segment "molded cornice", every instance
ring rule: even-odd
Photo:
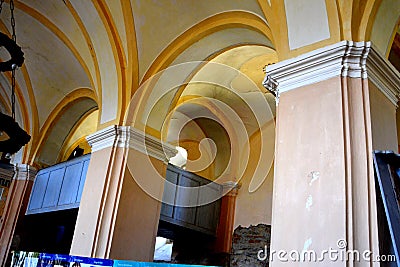
[[[17,180],[29,180],[33,181],[35,178],[37,173],[37,169],[32,166],[25,164],[19,164],[11,165],[1,164],[0,170],[0,174],[1,178],[12,181],[12,179]]]
[[[368,77],[371,82],[376,85],[379,90],[397,107],[397,103],[400,95],[400,74],[390,62],[383,56],[372,46],[372,48],[367,59],[367,63]]]
[[[397,105],[398,97],[400,93],[400,75],[389,62],[372,47],[370,42],[361,42],[344,41],[322,48],[321,48],[297,57],[264,67],[266,74],[263,84],[269,91],[276,95],[278,102],[280,93],[281,93],[308,85],[326,80],[337,76],[366,79],[369,75],[370,80],[388,97],[393,104]]]
[[[361,42],[343,41],[332,45],[318,49],[300,56],[273,64],[265,67],[266,76],[263,82],[264,86],[278,97],[280,93],[318,82],[323,81],[336,76],[346,76],[354,78],[367,78],[367,72],[365,64],[368,53],[370,49],[370,42]]]
[[[15,175],[14,179],[17,180],[28,180],[32,181],[36,178],[37,170],[37,169],[30,165],[26,164],[16,164],[15,167]]]
[[[113,125],[115,126],[110,126],[91,135],[86,138],[89,144],[92,148],[92,153],[108,147],[117,147],[132,148],[152,157],[167,162],[172,157],[176,155],[177,151],[173,146],[160,141],[160,140],[134,128],[129,126],[121,126]]]

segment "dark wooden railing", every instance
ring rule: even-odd
[[[165,179],[172,184],[166,184],[164,189],[163,202],[160,219],[173,224],[215,236],[220,214],[220,197],[222,193],[222,186],[200,176],[176,167],[172,165],[168,165]],[[210,203],[203,204],[208,200],[215,200]],[[184,190],[190,186],[191,190]],[[200,187],[206,185],[208,187]]]

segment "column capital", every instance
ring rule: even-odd
[[[270,65],[266,66],[264,70],[266,74],[263,84],[265,88],[271,91],[276,91],[277,96],[283,92],[307,85],[319,82],[337,76],[342,76],[356,78],[367,78],[366,59],[370,49],[370,42],[361,42],[343,41],[338,43],[321,48],[307,53],[291,59],[286,60]]]
[[[380,55],[370,42],[341,41],[341,42],[318,49],[304,54],[297,57],[266,66],[264,70],[266,74],[263,84],[266,89],[270,91],[279,99],[279,95],[284,92],[332,78],[338,76],[354,78],[370,79],[388,98],[396,107],[400,92],[400,74],[384,56]]]
[[[231,181],[229,181],[222,184],[223,188],[224,195],[231,196],[237,196],[238,192],[241,187],[241,185],[242,184]]]
[[[113,125],[99,131],[91,135],[86,138],[89,144],[92,148],[92,153],[108,147],[121,147],[134,149],[160,160],[167,162],[172,157],[176,155],[177,151],[172,145],[168,144],[133,127],[129,126],[123,126]]]
[[[15,173],[14,180],[22,180],[33,181],[35,178],[38,171],[36,168],[30,165],[24,164],[18,164],[18,163],[14,165]]]

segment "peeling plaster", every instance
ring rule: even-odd
[[[312,171],[309,176],[310,178],[311,176],[311,180],[309,184],[310,186],[312,185],[314,181],[318,180],[320,177],[320,172],[316,171]]]
[[[311,245],[312,243],[312,238],[308,238],[305,242],[303,247],[303,251],[307,251]]]
[[[310,208],[313,204],[313,199],[311,195],[309,195],[306,202],[306,208],[309,212],[310,210]]]

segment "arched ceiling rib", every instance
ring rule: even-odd
[[[103,5],[109,8],[108,14],[111,16],[110,19],[114,24],[115,29],[119,36],[118,37],[120,40],[120,45],[123,47],[124,55],[128,55],[128,49],[127,36],[125,24],[126,22],[122,19],[124,16],[124,7],[122,1],[107,0],[103,0],[100,2],[105,2]]]
[[[279,49],[285,41],[285,31],[282,27],[285,17],[283,1],[253,0],[220,0],[216,1],[180,0],[147,1],[131,0],[59,0],[53,1],[19,0],[14,2],[16,9],[17,41],[25,53],[26,63],[17,73],[17,99],[19,106],[17,110],[21,122],[33,136],[37,145],[40,135],[50,122],[59,103],[65,102],[68,95],[77,88],[86,88],[97,95],[96,99],[103,125],[120,123],[120,115],[140,83],[146,80],[154,74],[172,65],[197,60],[210,60],[233,49],[247,45],[257,45]],[[345,31],[349,30],[351,38],[358,39],[368,38],[369,29],[373,28],[371,38],[382,52],[387,52],[394,25],[398,19],[399,9],[398,0],[352,0],[350,4],[342,0],[331,2],[329,11],[334,12],[342,20],[338,22],[342,31],[341,39],[346,36]],[[259,77],[253,73],[255,67],[258,72],[262,61],[269,60],[265,55],[249,56],[248,60],[238,68],[259,85]],[[1,75],[0,100],[4,105],[8,105],[10,76],[6,73]],[[8,0],[5,0],[1,16],[0,31],[10,32]],[[0,49],[0,60],[6,60],[7,52]],[[238,61],[241,55],[232,54]],[[183,96],[189,95],[189,90]],[[171,101],[177,100],[172,96]]]
[[[372,28],[371,40],[375,45],[382,55],[386,55],[391,47],[389,47],[391,40],[392,35],[399,18],[400,10],[400,4],[395,5],[396,1],[397,3],[400,1],[392,0],[383,0],[377,12],[375,22]]]
[[[112,45],[108,35],[107,30],[100,17],[92,1],[73,1],[71,3],[85,26],[86,29],[93,44],[96,55],[101,55],[101,61],[99,57],[99,68],[101,80],[101,93],[99,95],[103,111],[101,115],[101,121],[106,122],[115,119],[117,115],[118,103],[118,95],[111,89],[118,88],[118,80],[117,67],[118,65],[114,58]],[[101,101],[103,99],[107,99],[107,101]]]
[[[228,47],[250,44],[264,45],[266,46],[273,47],[272,41],[265,36],[258,32],[245,28],[230,28],[221,30],[206,36],[189,47],[178,56],[171,64],[172,65],[178,64],[191,61],[201,61],[205,60],[215,53],[223,50]]]
[[[78,110],[80,114],[79,118],[87,112],[95,107],[98,107],[97,103],[97,99],[93,91],[87,88],[79,88],[69,93],[62,101],[60,101],[57,105],[52,111],[49,115],[42,128],[41,129],[37,139],[31,141],[32,150],[30,156],[31,160],[34,160],[39,152],[43,149],[44,144],[48,138],[48,135],[53,132],[53,128],[58,122],[59,118],[71,109],[71,107],[75,107],[75,110]],[[70,117],[68,121],[63,121],[70,125],[74,125],[78,121],[74,121],[74,117]],[[85,108],[85,105],[75,105],[77,104],[74,102],[89,103],[89,108]],[[68,119],[68,116],[65,118]]]
[[[60,156],[67,156],[69,155],[65,155],[65,151],[74,149],[74,144],[78,143],[82,138],[84,138],[89,135],[94,133],[96,131],[97,127],[99,112],[98,110],[93,110],[95,111],[86,113],[76,125],[67,138],[64,143],[61,155]]]
[[[37,105],[39,120],[39,126],[43,125],[44,122],[54,106],[67,94],[74,88],[81,87],[91,87],[90,81],[84,69],[76,57],[66,44],[51,31],[39,21],[25,12],[21,12],[21,9],[16,9],[15,15],[17,19],[17,41],[22,48],[25,54],[25,61],[24,65],[29,73],[34,73],[34,75],[30,75],[32,86],[34,89],[35,101],[41,105]]]
[[[255,0],[242,1],[236,0],[203,1],[191,0],[183,1],[179,0],[172,3],[169,1],[131,1],[134,13],[138,45],[139,58],[141,63],[140,70],[140,75],[142,78],[144,73],[156,56],[170,43],[178,36],[193,26],[206,18],[211,17],[219,13],[236,10],[246,10],[258,16],[263,17],[263,13]],[[165,25],[171,25],[171,27],[165,27]]]
[[[71,51],[78,60],[84,69],[91,82],[91,86],[94,87],[94,83],[92,78],[95,74],[94,69],[93,62],[90,57],[90,52],[86,46],[81,32],[74,30],[78,25],[75,23],[71,23],[72,17],[63,3],[57,2],[46,3],[45,1],[41,1],[39,5],[35,5],[35,9],[26,4],[20,2],[16,2],[16,7],[30,16],[39,22],[47,28],[61,40]],[[40,11],[36,10],[37,7]]]
[[[37,132],[37,127],[38,117],[35,99],[33,91],[31,86],[29,77],[25,74],[27,74],[25,64],[21,68],[21,72],[17,71],[16,74],[16,85],[15,89],[16,99],[16,118],[20,123],[21,127],[24,127],[31,135],[35,135]],[[4,92],[7,97],[7,99],[11,99],[11,73],[9,72],[5,72],[0,74],[4,79],[2,84]],[[11,35],[5,24],[0,20],[0,27],[1,31],[9,35]],[[0,58],[4,58],[8,59],[10,56],[6,50],[2,49],[0,52]],[[11,100],[10,100],[10,115],[11,113]]]
[[[101,89],[103,93],[105,89],[109,93],[106,95],[112,94],[116,95],[116,102],[111,104],[111,105],[107,104],[109,109],[111,107],[116,110],[116,116],[112,119],[105,120],[102,122],[108,122],[114,119],[118,119],[120,116],[120,114],[124,112],[126,103],[122,100],[126,98],[126,71],[125,73],[126,65],[126,58],[119,34],[114,22],[111,17],[110,11],[107,6],[103,1],[92,1],[100,17],[107,32],[110,42],[116,67],[115,68],[117,76],[117,80],[118,84],[115,84],[119,90],[116,92],[109,87]],[[107,114],[105,109],[104,109],[101,116],[101,120],[103,120],[103,115]],[[111,99],[107,99],[108,102]],[[111,106],[114,104],[114,107]]]
[[[209,17],[194,25],[186,31],[177,37],[166,47],[162,51],[155,59],[144,75],[142,81],[145,81],[159,71],[165,68],[173,62],[177,56],[181,54],[185,50],[192,45],[203,38],[215,32],[229,28],[248,28],[265,35],[268,39],[272,41],[272,34],[270,29],[263,19],[251,13],[242,11],[230,11],[228,12],[220,13],[213,16]]]
[[[4,113],[8,113],[10,112],[10,108],[9,108],[1,95],[0,96],[0,112]]]
[[[272,113],[274,113],[275,102],[273,96],[264,98],[265,89],[261,88],[261,82],[258,86],[254,81],[261,81],[264,76],[262,69],[266,63],[273,63],[277,61],[276,53],[270,48],[264,46],[254,45],[245,45],[229,49],[209,61],[213,64],[205,63],[193,62],[182,64],[169,68],[155,79],[156,83],[153,87],[147,98],[143,98],[143,110],[139,112],[142,123],[154,129],[160,130],[165,119],[172,110],[177,106],[184,105],[186,100],[198,97],[213,99],[224,102],[233,108],[243,119],[248,128],[250,135],[258,127],[255,122],[255,118],[244,118],[252,112],[243,101],[254,104],[252,106],[257,108],[261,107],[269,109],[268,105],[272,107]],[[273,118],[273,114],[267,118],[259,120],[262,124]],[[261,97],[262,105],[257,105],[257,98]],[[247,63],[251,61],[253,65],[250,68]],[[268,110],[262,113],[268,114]]]
[[[11,113],[11,109],[9,104],[5,99],[1,93],[0,91],[0,112],[9,114]]]
[[[74,18],[74,22],[78,25],[79,30],[75,29],[76,31],[80,31],[82,34],[86,42],[82,42],[82,44],[86,44],[86,45],[90,52],[90,54],[94,64],[95,76],[96,84],[95,88],[98,95],[101,95],[101,80],[99,66],[98,59],[94,47],[93,43],[85,26],[82,20],[79,16],[77,12],[72,5],[69,0],[65,0],[64,2],[70,13],[73,17]]]
[[[64,143],[74,127],[86,113],[90,112],[95,109],[97,106],[96,102],[91,99],[87,98],[81,98],[69,105],[68,108],[57,116],[57,123],[46,133],[46,137],[43,141],[43,143],[40,147],[41,149],[36,156],[36,161],[41,164],[48,165],[52,165],[56,163],[60,152],[61,152]]]

